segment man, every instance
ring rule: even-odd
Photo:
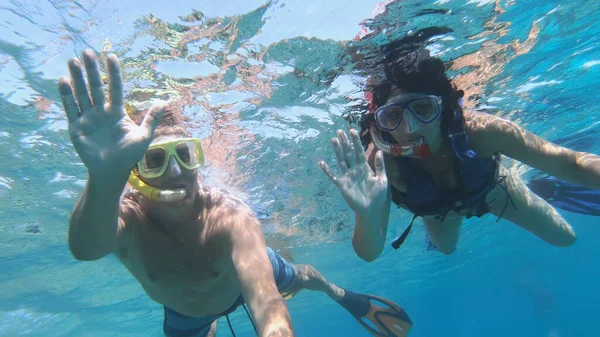
[[[266,245],[259,221],[248,205],[233,195],[201,185],[197,169],[205,162],[200,140],[191,137],[182,125],[178,111],[169,111],[164,103],[155,105],[144,116],[133,114],[129,116],[124,112],[122,81],[117,57],[111,54],[107,58],[109,96],[107,104],[95,53],[86,50],[82,55],[88,79],[89,91],[86,85],[81,64],[76,58],[68,61],[71,79],[60,78],[58,86],[68,119],[71,141],[89,173],[87,185],[72,214],[69,229],[69,246],[74,258],[91,262],[114,252],[152,299],[164,305],[165,311],[164,331],[167,336],[214,336],[218,318],[231,312],[244,303],[248,303],[258,336],[294,336],[291,321],[285,302],[280,293],[293,294],[304,288],[324,292],[348,310],[372,333],[381,333],[360,321],[363,317],[374,321],[375,327],[391,336],[404,336],[410,328],[410,319],[397,305],[384,299],[353,293],[331,284],[313,267],[306,265],[291,265]],[[370,299],[377,299],[390,307],[384,309],[370,303]]]

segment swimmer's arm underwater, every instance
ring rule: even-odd
[[[71,217],[68,237],[69,247],[73,256],[77,259],[87,261],[99,259],[113,252],[116,247],[118,233],[125,227],[123,220],[118,216],[121,194],[126,184],[129,172],[122,177],[106,177],[90,175],[84,191],[76,205]]]
[[[378,151],[373,155],[372,147],[369,153],[365,154],[358,132],[354,130],[350,131],[352,146],[344,130],[338,130],[337,137],[332,138],[332,144],[340,174],[335,175],[327,163],[320,161],[319,165],[324,172],[336,186],[349,206],[355,212],[355,227],[352,242],[353,247],[358,256],[368,262],[375,260],[382,252],[386,237],[390,207],[390,186],[387,178],[383,152]]]
[[[278,291],[273,274],[272,266],[267,253],[266,245],[259,221],[249,211],[247,215],[242,215],[235,218],[233,226],[232,239],[232,256],[234,267],[238,276],[244,298],[248,304],[252,317],[256,325],[258,337],[294,337],[290,315],[285,301]]]
[[[479,113],[477,119],[480,119],[479,130],[472,135],[478,138],[473,142],[486,148],[485,152],[493,151],[499,152],[530,166],[567,181],[590,188],[600,189],[600,157],[589,153],[574,151],[554,144],[528,131],[509,121],[493,116]]]
[[[167,107],[163,104],[157,104],[151,107],[140,126],[125,114],[123,102],[123,83],[118,58],[111,54],[106,57],[109,83],[107,101],[104,91],[96,55],[93,51],[87,49],[82,55],[83,65],[79,59],[73,58],[69,60],[69,68],[71,79],[63,77],[59,79],[58,87],[68,122],[70,138],[76,151],[89,173],[89,178],[84,192],[76,205],[70,220],[69,233],[69,246],[74,258],[81,260],[95,260],[113,252],[116,246],[119,229],[124,227],[124,222],[118,218],[120,196],[125,186],[132,168],[142,157],[148,148],[158,123]],[[87,76],[87,86],[83,69],[84,65]]]
[[[355,212],[355,228],[352,239],[352,246],[357,255],[366,262],[372,262],[380,255],[384,247],[386,237],[387,225],[389,217],[389,205],[387,208],[387,213],[385,207],[379,216],[369,219],[365,219]]]
[[[359,213],[355,212],[355,227],[352,239],[352,246],[357,255],[366,262],[372,262],[380,255],[383,250],[387,234],[387,229],[391,204],[391,199],[388,192],[384,202],[380,204],[380,210],[370,213],[368,218],[363,217]],[[373,172],[377,171],[375,160],[378,151],[374,148],[373,144],[369,144],[365,155],[367,163]],[[383,162],[382,152],[378,154],[380,155]]]

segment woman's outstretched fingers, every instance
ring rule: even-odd
[[[338,137],[340,140],[343,153],[343,156],[349,168],[350,168],[356,165],[356,160],[354,152],[348,138],[346,134],[343,130],[338,130],[337,133]]]
[[[324,161],[320,161],[318,164],[324,172],[329,178],[329,179],[337,185],[337,178],[329,167]]]
[[[357,164],[362,164],[366,163],[366,158],[360,138],[359,134],[358,133],[355,129],[351,129],[350,132],[351,137],[353,145],[354,152],[356,159]]]
[[[385,168],[384,158],[382,150],[378,150],[376,154],[374,163],[375,169],[375,173],[377,177],[382,177],[387,179]]]
[[[341,173],[344,174],[346,173],[348,169],[348,165],[344,157],[340,142],[338,138],[334,137],[333,139],[332,137],[332,145],[334,149],[334,153],[337,161],[338,167]]]

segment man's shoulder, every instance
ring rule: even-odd
[[[256,233],[261,231],[260,223],[255,213],[249,205],[238,195],[237,191],[225,188],[204,187],[200,189],[200,193],[202,200],[202,209],[199,215],[199,219],[204,225],[205,230],[215,239],[232,240],[234,246],[238,246],[235,242],[243,242],[238,238],[245,238],[252,233]]]
[[[200,187],[199,192],[202,198],[211,199],[215,201],[220,203],[235,202],[245,203],[237,192],[229,188],[223,187],[219,187],[205,186],[205,185]]]
[[[203,186],[200,190],[200,195],[202,199],[204,207],[209,211],[227,211],[231,214],[249,213],[254,214],[251,208],[242,198],[239,192],[226,188],[220,188]]]

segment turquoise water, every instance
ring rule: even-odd
[[[193,133],[205,141],[208,165],[202,172],[210,183],[237,189],[263,218],[268,243],[289,250],[297,263],[315,264],[331,281],[348,288],[390,298],[403,306],[415,323],[410,336],[509,336],[572,337],[600,335],[595,319],[598,313],[600,272],[596,271],[600,251],[594,239],[600,234],[599,219],[563,212],[580,238],[573,247],[554,248],[504,220],[497,223],[492,216],[465,222],[457,251],[449,257],[425,250],[423,227],[417,225],[399,252],[388,247],[375,263],[363,263],[351,250],[352,213],[315,163],[333,158],[329,142],[336,129],[348,127],[342,115],[350,97],[360,97],[359,86],[343,56],[344,46],[356,36],[364,19],[372,35],[362,43],[376,44],[434,24],[454,30],[430,44],[432,51],[451,64],[450,72],[468,96],[467,106],[509,118],[539,135],[575,149],[600,153],[599,84],[600,64],[599,3],[592,0],[568,4],[557,1],[401,1],[389,3],[384,11],[371,15],[379,1],[306,1],[200,1],[196,2],[54,1],[4,2],[0,4],[0,178],[0,336],[162,336],[162,307],[148,299],[138,284],[112,256],[89,264],[73,260],[65,243],[68,218],[87,176],[69,140],[56,86],[58,76],[67,75],[66,61],[86,48],[117,53],[121,59],[130,104],[167,96],[183,105]],[[288,302],[297,336],[369,336],[343,309],[321,294],[304,292]],[[394,210],[389,227],[389,240],[401,232],[410,218],[406,212]],[[231,317],[238,337],[255,335],[242,310]],[[513,173],[527,179],[536,171],[508,161]],[[230,336],[226,323],[220,320],[219,336]]]

